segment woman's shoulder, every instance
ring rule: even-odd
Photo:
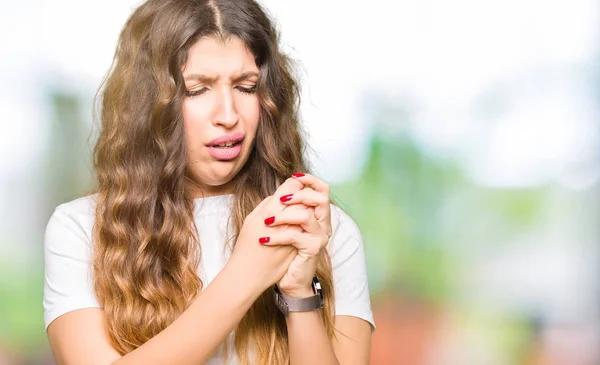
[[[89,215],[95,215],[95,210],[98,193],[80,197],[63,203],[59,205],[55,208],[55,211],[63,211],[68,213],[74,216]]]
[[[43,301],[45,329],[56,318],[68,312],[78,309],[91,307],[96,308],[100,307],[95,297],[93,289],[91,260],[92,256],[92,230],[94,222],[95,195],[89,195],[66,202],[57,206],[48,221],[44,237],[44,292]]]
[[[90,245],[95,217],[95,210],[97,194],[92,194],[68,201],[57,206],[54,210],[47,223],[45,233],[45,243],[47,247],[54,244],[64,244],[66,237],[80,238],[78,241],[82,241]]]

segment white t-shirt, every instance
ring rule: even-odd
[[[90,195],[60,205],[55,209],[46,226],[44,241],[45,275],[43,303],[45,328],[58,317],[68,312],[83,308],[101,308],[94,294],[91,265],[91,240],[95,214],[96,195]],[[335,299],[335,315],[349,315],[364,319],[370,323],[373,332],[375,328],[370,302],[363,242],[361,234],[355,222],[337,206],[331,205],[333,234],[327,247],[332,262]],[[197,272],[204,284],[203,291],[220,271],[228,260],[230,250],[224,249],[225,239],[231,236],[227,230],[233,198],[233,194],[195,199],[194,219],[198,228],[201,248],[201,262]],[[222,345],[207,364],[213,365],[222,364]],[[230,352],[231,363],[235,364],[235,354]],[[231,344],[233,332],[228,338]]]

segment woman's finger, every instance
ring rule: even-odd
[[[330,188],[328,184],[313,175],[304,173],[297,173],[292,175],[296,179],[303,183],[304,185],[308,185],[310,187],[314,190],[325,194],[329,199],[329,190]]]
[[[329,204],[330,198],[330,188],[328,184],[314,176],[310,174],[298,173],[292,175],[292,176],[306,186],[317,192],[322,194],[326,198],[320,198],[321,203],[325,199],[327,200],[327,204],[323,203],[319,204],[315,210],[315,214],[318,221],[322,223],[326,222],[330,220],[330,208]],[[330,227],[328,228],[324,227],[327,231],[331,231]],[[280,200],[286,200],[289,198],[281,198],[280,196]],[[302,190],[306,190],[306,188]]]
[[[283,195],[279,198],[281,202],[287,205],[301,203],[308,206],[324,206],[329,205],[329,197],[323,193],[316,191],[309,187],[307,187],[297,192]]]
[[[286,209],[274,216],[268,217],[264,220],[264,223],[269,226],[276,226],[285,224],[294,225],[298,225],[305,231],[313,235],[322,234],[322,229],[317,220],[313,209],[311,208],[299,210]]]
[[[328,195],[324,193],[316,191],[309,187],[307,187],[295,193],[283,195],[278,199],[284,204],[290,206],[296,204],[302,204],[316,208],[315,209],[314,213],[318,222],[325,224],[330,221],[331,209]],[[323,228],[327,231],[331,231],[325,227]]]
[[[262,237],[259,239],[259,243],[264,246],[293,245],[298,251],[298,255],[305,259],[309,259],[319,254],[322,248],[326,245],[327,241],[326,237],[319,235],[312,235],[307,232],[301,232],[293,230],[286,230],[266,237]]]
[[[274,194],[275,195],[283,195],[288,193],[295,192],[304,188],[304,184],[296,178],[291,177],[287,179],[282,183],[282,184],[278,186]]]
[[[279,197],[283,195],[295,193],[299,191],[304,187],[302,183],[293,178],[289,178],[281,184],[274,193],[273,197],[277,197],[277,198],[271,199],[265,204],[260,208],[263,213],[269,216],[275,215],[284,209],[284,206],[279,199]]]

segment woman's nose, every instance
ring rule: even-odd
[[[234,96],[232,88],[224,88],[219,94],[217,102],[217,111],[213,122],[214,126],[221,125],[227,128],[231,128],[235,126],[238,122],[239,118],[236,108]]]

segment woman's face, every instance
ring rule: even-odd
[[[253,55],[238,37],[230,37],[224,44],[211,37],[199,39],[189,50],[187,61],[182,70],[186,88],[186,97],[183,104],[183,114],[186,138],[188,167],[192,178],[200,186],[200,190],[193,193],[195,197],[230,193],[231,182],[247,160],[252,148],[259,121],[259,102],[256,92],[256,87],[259,71],[255,63]]]

